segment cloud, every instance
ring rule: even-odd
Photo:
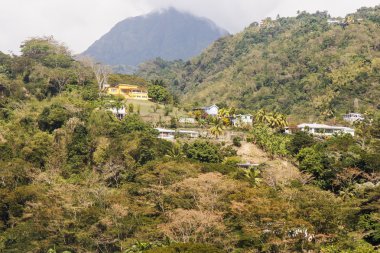
[[[214,21],[220,26],[234,33],[239,31],[246,26],[255,21],[260,20],[268,14],[272,10],[278,6],[280,2],[279,0],[268,0],[264,1],[252,0],[190,0],[192,1],[184,0],[136,0],[142,2],[154,9],[172,6],[178,9],[188,11],[196,15],[208,17]]]
[[[148,6],[136,2],[132,4],[129,1],[119,0],[19,0],[2,0],[2,15],[0,15],[0,50],[7,52],[9,50],[17,52],[21,42],[27,38],[37,36],[52,35],[57,39],[64,42],[76,52],[80,52],[105,33],[115,24],[121,20],[127,17],[139,15],[150,10]]]
[[[222,27],[233,33],[240,31],[251,23],[269,16],[274,17],[278,14],[282,16],[290,16],[295,15],[297,10],[305,10],[311,12],[318,10],[328,10],[333,16],[343,16],[347,13],[353,12],[361,6],[373,6],[378,4],[378,0],[284,0],[268,0],[264,1],[254,0],[125,0],[1,0],[2,15],[0,15],[0,50],[6,52],[11,51],[18,52],[20,43],[28,37],[50,35],[65,43],[76,53],[82,52],[93,42],[107,32],[118,22],[128,17],[145,14],[153,10],[172,6],[181,10],[188,11],[196,15],[209,18]]]

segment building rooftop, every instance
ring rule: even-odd
[[[308,124],[310,123],[305,123],[301,124],[296,127],[301,128],[307,127],[312,128],[330,129],[334,129],[343,130],[343,129],[348,130],[354,130],[352,129],[347,127],[341,126],[331,126],[323,124],[312,123]]]
[[[259,164],[248,162],[244,163],[240,163],[236,165],[239,167],[247,168],[252,167],[258,167],[259,165]]]
[[[175,133],[176,131],[175,130],[160,128],[155,128],[156,130],[162,133],[164,132],[165,133]]]
[[[200,133],[196,131],[182,130],[178,130],[179,133],[185,133],[194,134],[198,134]]]
[[[197,107],[192,110],[206,110],[212,107],[217,107],[218,109],[218,106],[214,104],[214,105],[202,107]]]

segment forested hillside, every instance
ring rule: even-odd
[[[177,93],[182,95],[185,102],[215,103],[225,101],[234,107],[253,109],[265,108],[293,115],[300,119],[318,118],[323,119],[332,118],[348,111],[359,110],[379,110],[380,99],[380,6],[373,8],[363,8],[336,23],[328,23],[330,17],[325,11],[312,14],[301,12],[297,17],[270,19],[263,20],[261,24],[254,23],[238,34],[220,39],[199,56],[187,61],[166,62],[159,59],[145,64],[140,68],[139,75],[150,78],[161,78],[167,81]],[[354,108],[354,99],[358,99],[358,108]]]
[[[256,113],[254,125],[233,130],[244,138],[234,138],[232,143],[217,139],[229,124],[229,116],[206,117],[197,121],[203,130],[209,120],[211,137],[175,139],[168,141],[157,138],[158,132],[151,123],[141,120],[140,111],[128,106],[128,114],[120,120],[109,109],[128,105],[124,98],[109,96],[103,90],[107,72],[104,66],[86,61],[75,61],[67,48],[51,38],[33,38],[22,43],[20,56],[0,54],[0,252],[13,253],[26,252],[43,253],[109,252],[132,253],[220,253],[269,252],[376,253],[380,244],[380,185],[379,181],[380,163],[380,114],[368,114],[366,120],[356,126],[357,136],[337,134],[326,139],[314,137],[304,132],[288,135],[282,133],[287,120],[268,125],[268,120],[284,119],[284,115]],[[109,83],[127,82],[148,86],[148,93],[157,94],[156,101],[170,104],[173,100],[160,81],[151,83],[135,76],[109,75]],[[259,150],[264,161],[254,167],[243,168],[238,164],[247,162],[241,153],[248,152],[256,159],[253,149]],[[222,112],[227,115],[229,111],[225,107]],[[156,104],[155,110],[164,104]]]

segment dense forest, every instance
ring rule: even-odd
[[[315,138],[303,132],[285,136],[282,128],[268,123],[267,116],[259,111],[255,114],[255,125],[246,129],[238,129],[245,139],[234,139],[233,144],[210,138],[169,142],[157,138],[158,133],[150,123],[142,120],[138,111],[130,110],[124,119],[118,120],[108,108],[125,102],[117,98],[105,96],[102,90],[107,69],[85,60],[75,61],[68,48],[51,38],[33,38],[22,43],[20,56],[0,53],[0,251],[10,253],[22,252],[51,253],[98,252],[145,253],[204,252],[283,252],[366,253],[377,252],[380,244],[380,159],[380,116],[378,112],[366,114],[366,120],[356,126],[357,135],[337,135],[327,139]],[[376,49],[367,49],[374,51],[370,61],[362,64],[359,72],[366,70],[363,79],[348,79],[347,88],[359,81],[369,107],[374,106],[376,90],[368,91],[370,87],[378,87],[373,59]],[[260,164],[258,168],[241,169],[237,164],[245,161],[237,152],[242,144],[262,150],[269,162]],[[157,95],[157,101],[168,92],[159,81],[150,82],[136,76],[108,75],[108,83],[126,82],[146,86]],[[323,15],[300,14],[298,18],[274,21],[307,24],[296,20],[309,20],[318,32]],[[362,28],[378,29],[374,20],[355,26],[347,26],[346,30]],[[224,123],[212,118],[212,132],[223,131]],[[267,70],[277,79],[282,74],[268,69],[280,67],[268,63],[273,54],[268,54]],[[371,33],[353,32],[349,36],[378,36],[375,31]],[[270,161],[288,165],[276,170],[270,167]],[[205,68],[218,68],[223,60],[216,63],[204,63]],[[327,32],[347,33],[339,27],[327,28]],[[253,26],[247,29],[254,31],[248,39],[256,38],[259,28]],[[276,34],[284,34],[274,25],[272,41],[276,43]],[[275,96],[280,88],[272,85],[262,89],[272,90]],[[219,45],[237,38],[227,38],[216,43],[211,50]],[[310,86],[310,92],[322,92],[319,86]],[[297,173],[289,175],[287,167],[294,167]],[[322,61],[315,63],[318,68],[325,65]],[[336,103],[349,103],[342,98]],[[166,99],[165,103],[172,103],[174,99]],[[357,47],[368,45],[357,42]],[[297,92],[293,92],[294,99],[298,98]],[[317,57],[309,62],[324,58]],[[210,78],[216,78],[210,71]],[[304,31],[312,28],[305,26]]]
[[[334,23],[328,22],[334,19],[324,11],[313,14],[300,12],[297,17],[266,19],[259,24],[254,22],[242,32],[238,34],[219,39],[199,56],[189,61],[179,61],[169,62],[158,59],[140,66],[139,74],[148,78],[163,79],[172,86],[172,90],[183,96],[184,101],[190,104],[196,101],[203,104],[225,102],[238,108],[257,109],[264,108],[292,115],[301,120],[312,118],[326,120],[350,111],[378,110],[380,103],[380,20],[380,6],[372,8],[364,8]],[[359,102],[355,107],[354,100]]]

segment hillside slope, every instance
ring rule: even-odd
[[[224,132],[225,136],[244,137],[247,142],[235,138],[234,147],[221,140],[201,138],[195,139],[180,138],[170,142],[157,137],[156,125],[145,122],[163,121],[165,116],[181,117],[179,111],[168,105],[163,108],[149,101],[127,101],[99,94],[97,81],[91,68],[73,59],[69,49],[51,37],[40,37],[27,40],[21,45],[21,56],[0,54],[0,252],[60,253],[65,252],[123,252],[162,253],[177,252],[198,253],[279,252],[315,252],[378,253],[379,241],[380,185],[380,112],[358,128],[361,134],[334,136],[326,140],[316,139],[302,132],[287,136],[264,124],[255,124],[255,128],[244,131]],[[148,82],[132,76],[111,75],[109,83],[129,82],[143,85]],[[121,121],[107,109],[127,104],[128,113]],[[238,163],[247,161],[261,164],[258,168],[239,168]],[[159,127],[166,127],[164,123],[159,123]]]
[[[125,65],[136,66],[145,61],[160,57],[167,60],[182,59],[187,59],[198,54],[215,40],[227,34],[227,32],[217,26],[210,20],[194,16],[191,14],[178,11],[172,8],[159,12],[154,12],[147,15],[130,18],[124,20],[115,25],[112,29],[89,47],[83,54],[91,56],[104,63],[111,65]]]
[[[349,24],[341,25],[328,23],[330,16],[324,12],[313,14],[302,12],[296,17],[264,20],[260,26],[255,22],[239,34],[220,39],[199,56],[187,61],[166,62],[159,59],[142,65],[138,74],[153,79],[163,79],[171,85],[173,89],[182,95],[185,102],[198,101],[202,103],[212,103],[225,101],[233,106],[250,109],[264,108],[298,116],[328,118],[354,109],[354,100],[358,98],[359,110],[375,109],[380,103],[380,6],[373,8],[363,8],[348,17]]]

